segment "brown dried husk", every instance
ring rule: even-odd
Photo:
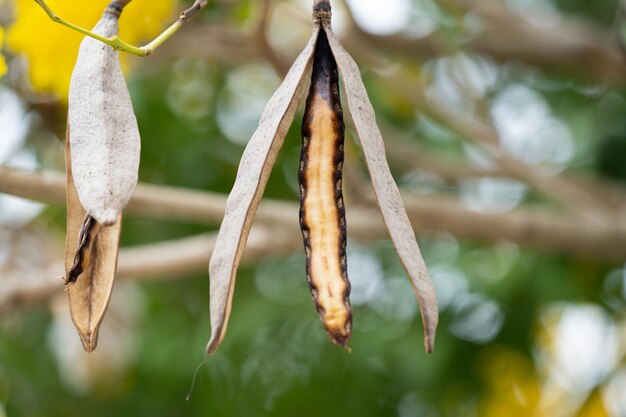
[[[207,347],[207,352],[212,353],[218,348],[225,334],[230,313],[237,268],[245,247],[251,224],[276,157],[299,104],[304,94],[305,76],[310,72],[312,55],[321,25],[316,22],[309,42],[290,70],[285,80],[264,109],[259,126],[248,144],[241,161],[235,183],[227,202],[226,210],[209,267],[211,284],[210,301],[212,335]],[[345,85],[348,108],[353,120],[370,174],[377,200],[392,241],[413,286],[423,319],[426,351],[432,353],[438,321],[438,306],[435,292],[396,184],[392,177],[386,160],[383,139],[376,123],[375,114],[362,81],[357,65],[334,36],[329,21],[324,21],[323,26]]]
[[[272,168],[305,90],[305,80],[311,72],[311,58],[320,28],[316,27],[307,45],[298,57],[281,85],[269,101],[262,113],[258,127],[248,143],[241,160],[234,185],[226,203],[225,215],[219,231],[214,251],[209,264],[210,291],[211,337],[207,345],[207,352],[212,353],[218,348],[225,334],[230,313],[237,269],[246,244],[252,222],[263,193]]]
[[[433,351],[438,318],[438,306],[436,294],[420,251],[397,186],[390,172],[386,158],[383,139],[376,122],[375,114],[356,63],[335,37],[328,21],[323,26],[343,80],[346,93],[347,105],[357,133],[372,182],[377,201],[394,246],[409,277],[419,304],[424,326],[425,348],[428,353]]]
[[[121,213],[113,225],[100,227],[94,239],[90,249],[89,263],[76,282],[66,287],[71,317],[78,331],[84,348],[88,353],[96,349],[98,338],[98,330],[105,314],[111,295],[116,271],[119,241],[121,229]],[[66,189],[67,217],[67,230],[65,252],[65,268],[67,277],[73,265],[77,250],[80,231],[86,212],[80,203],[74,184],[71,162],[71,152],[69,144],[69,135],[70,130],[68,125],[65,149],[67,184]]]

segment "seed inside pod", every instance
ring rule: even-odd
[[[100,227],[100,226],[94,218],[89,215],[86,215],[81,226],[78,239],[78,243],[73,264],[66,277],[66,284],[71,284],[75,283],[80,275],[85,272],[90,264],[93,245]]]
[[[347,274],[346,253],[346,225],[342,189],[342,173],[344,146],[344,124],[339,92],[337,67],[325,33],[321,31],[316,44],[310,90],[306,105],[302,128],[302,147],[299,174],[301,199],[300,220],[306,255],[306,273],[312,295],[326,331],[335,343],[346,346],[351,334],[351,310],[349,300],[350,285]]]

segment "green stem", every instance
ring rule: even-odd
[[[63,19],[54,12],[47,4],[45,0],[34,0],[53,21],[65,26],[82,34],[88,36],[111,46],[117,50],[141,57],[148,56],[168,39],[196,12],[204,8],[208,4],[208,0],[196,0],[193,6],[181,13],[179,19],[147,45],[139,47],[130,44],[122,40],[116,36],[109,38],[96,34],[88,30]]]
[[[177,31],[182,25],[184,21],[178,20],[159,35],[152,41],[140,49],[145,50],[146,54],[149,55]]]

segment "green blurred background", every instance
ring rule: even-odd
[[[323,331],[306,286],[303,251],[298,245],[289,256],[269,256],[239,270],[229,330],[221,348],[201,366],[187,402],[196,367],[205,359],[204,347],[209,335],[207,272],[119,281],[94,354],[83,353],[62,294],[0,310],[0,416],[442,416],[626,416],[626,272],[623,256],[610,256],[481,236],[456,236],[445,221],[431,230],[415,230],[438,294],[442,314],[434,354],[424,354],[420,315],[409,283],[389,240],[349,240],[348,259],[354,317],[351,353],[331,344]],[[617,36],[621,22],[618,1],[511,0],[503,1],[390,0],[384,1],[333,1],[335,29],[359,64],[387,144],[390,166],[401,188],[425,199],[443,195],[469,211],[497,216],[521,209],[550,210],[583,225],[571,208],[504,171],[467,128],[477,120],[496,131],[506,154],[532,172],[541,170],[586,184],[591,196],[601,191],[615,199],[617,218],[625,219],[626,145],[626,75]],[[141,182],[228,193],[235,176],[239,158],[265,104],[310,33],[309,1],[215,1],[149,59],[127,59],[129,86],[142,137]],[[29,87],[27,59],[5,45],[9,71],[0,81],[0,163],[25,169],[62,170],[66,100]],[[0,286],[8,288],[54,277],[41,275],[52,262],[62,258],[65,214],[63,205],[34,203],[0,196]],[[218,228],[187,222],[150,219],[130,214],[123,220],[122,247],[172,240]],[[265,196],[298,202],[297,176],[301,108],[275,165]],[[369,190],[365,168],[348,119],[346,189]],[[10,32],[20,2],[0,2],[2,25]],[[432,108],[432,103],[464,122],[457,129]],[[265,46],[255,33],[268,10]],[[615,223],[616,245],[625,245],[623,221]],[[346,192],[347,204],[357,205],[359,193]],[[173,12],[160,26],[176,18]]]

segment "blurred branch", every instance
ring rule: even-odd
[[[250,37],[254,40],[260,49],[261,53],[274,69],[281,79],[285,77],[289,69],[285,62],[278,57],[268,40],[267,33],[272,10],[271,8],[272,4],[272,0],[261,0],[260,5],[259,18],[257,24]]]
[[[479,15],[487,24],[486,28],[476,40],[470,44],[479,52],[487,54],[501,61],[513,59],[522,61],[558,72],[579,69],[579,74],[588,77],[599,83],[624,82],[626,66],[617,42],[611,31],[587,21],[580,20],[561,13],[554,23],[546,25],[533,24],[528,20],[512,14],[502,3],[473,0],[463,0],[469,10]]]
[[[580,76],[591,79],[598,83],[623,83],[626,79],[626,66],[618,44],[611,31],[597,26],[592,23],[561,14],[547,24],[533,24],[531,20],[514,14],[501,2],[478,0],[460,0],[453,5],[462,13],[480,22],[480,28],[476,34],[469,34],[464,46],[478,53],[487,55],[500,62],[517,61],[526,63],[557,73],[574,71]],[[344,42],[348,45],[366,43],[388,53],[393,52],[424,59],[439,55],[447,49],[445,40],[437,32],[422,38],[416,38],[403,35],[371,35],[354,24],[351,31],[347,31]]]
[[[416,232],[448,232],[458,237],[489,241],[505,239],[526,246],[551,251],[609,260],[626,261],[626,226],[623,221],[604,225],[582,222],[577,216],[543,209],[528,209],[520,208],[503,213],[487,213],[477,212],[464,208],[455,198],[408,194],[404,193],[404,198],[407,211]],[[128,213],[162,218],[213,224],[221,222],[227,195],[160,186],[139,184],[127,209]],[[31,199],[64,202],[64,176],[57,173],[34,173],[0,167],[0,191]],[[369,241],[385,237],[386,231],[372,196],[368,205],[352,205],[350,201],[346,201],[349,234],[354,238]],[[299,207],[298,203],[264,199],[257,212],[256,223],[270,227],[273,232],[282,230],[291,235],[300,237],[297,220]]]
[[[150,217],[214,224],[219,224],[224,214],[225,198],[223,194],[207,192],[202,192],[172,187],[142,184],[138,184],[126,211],[135,213]],[[42,172],[31,172],[0,166],[0,192],[29,199],[65,203],[65,175],[57,172],[48,171]],[[257,212],[256,218],[266,224],[283,224],[285,207],[291,207],[290,203],[275,202],[264,202]],[[297,222],[297,216],[293,219]]]
[[[233,29],[232,25],[213,23],[209,25],[198,25],[188,28],[185,32],[173,37],[159,53],[153,57],[153,62],[169,65],[173,58],[192,57],[237,64],[244,62],[253,62],[261,60],[267,61],[281,78],[285,76],[290,66],[288,62],[280,57],[268,41],[268,27],[272,11],[272,0],[263,0],[259,5],[259,15],[253,29],[246,31]]]
[[[589,222],[582,222],[577,217],[543,209],[526,209],[520,208],[501,213],[489,213],[473,211],[462,207],[455,199],[448,197],[420,196],[404,193],[403,197],[412,223],[417,233],[428,231],[447,231],[459,238],[471,238],[489,241],[506,240],[528,247],[552,252],[556,251],[586,257],[596,257],[600,259],[626,261],[626,228],[623,223],[601,228]]]
[[[523,180],[548,197],[560,201],[589,221],[607,226],[624,214],[624,206],[621,201],[616,206],[614,198],[610,199],[594,188],[585,186],[572,179],[556,174],[541,166],[530,166],[516,159],[505,152],[501,147],[499,134],[493,125],[477,117],[467,118],[427,98],[426,94],[417,81],[401,71],[393,77],[379,76],[380,80],[422,112],[472,143],[488,155],[506,175]],[[374,54],[369,44],[361,40],[357,49],[371,61]]]
[[[394,77],[380,76],[381,80],[427,115],[471,142],[493,159],[500,169],[509,175],[523,180],[543,193],[548,197],[557,199],[586,219],[598,224],[606,225],[612,221],[612,217],[620,215],[617,210],[611,211],[606,202],[598,199],[594,193],[573,181],[551,172],[540,166],[529,166],[507,154],[500,146],[499,132],[492,125],[476,117],[472,118],[466,118],[428,99],[422,88],[418,87],[418,83],[410,79],[405,73],[401,72]],[[370,35],[359,29],[351,15],[350,17],[361,38],[358,49],[371,60],[374,54],[368,41]]]
[[[135,280],[148,278],[153,279],[157,278],[177,279],[206,269],[215,244],[217,233],[208,233],[182,239],[121,249],[119,255],[116,277],[122,279],[131,279]],[[21,307],[46,301],[55,295],[61,293],[65,287],[64,282],[60,277],[64,274],[64,261],[60,260],[44,270],[20,270],[3,277],[3,284],[0,288],[0,315]],[[279,256],[288,254],[300,247],[301,239],[299,235],[282,232],[278,230],[261,227],[253,227],[242,259],[242,263],[254,263],[272,256]]]
[[[223,62],[233,64],[253,62],[264,59],[263,51],[259,50],[255,41],[246,34],[236,30],[225,24],[213,23],[209,25],[192,25],[183,32],[170,39],[158,53],[152,56],[151,63],[157,67],[142,67],[143,71],[159,70],[159,64],[169,66],[173,59],[188,57],[206,59],[215,62]]]
[[[617,8],[615,22],[614,24],[615,26],[614,30],[616,34],[620,48],[624,56],[626,56],[626,1],[620,0]]]
[[[503,166],[484,168],[476,167],[455,158],[446,157],[439,152],[435,152],[425,149],[417,144],[417,140],[412,140],[392,127],[383,125],[382,129],[387,144],[386,149],[388,158],[404,170],[419,170],[432,173],[439,177],[447,183],[453,184],[467,178],[494,177],[514,178],[520,180],[525,179]],[[602,204],[610,205],[617,210],[624,210],[626,206],[626,187],[610,181],[591,178],[584,176],[567,173],[559,174],[567,180],[577,184],[577,186],[583,188],[589,193],[600,199]]]
[[[391,79],[386,79],[381,80],[399,94],[407,99],[421,111],[481,149],[502,169],[525,181],[550,198],[557,199],[586,219],[599,224],[612,221],[612,217],[618,215],[617,211],[613,212],[607,205],[598,200],[594,193],[574,182],[559,175],[555,174],[540,166],[530,166],[508,155],[500,146],[499,132],[492,125],[477,118],[468,118],[454,112],[428,99],[422,89],[416,86],[416,82],[403,74],[399,74]]]
[[[487,55],[500,62],[516,61],[523,62],[557,73],[574,73],[598,83],[626,83],[626,65],[621,53],[619,44],[610,30],[600,28],[589,22],[562,15],[551,25],[535,25],[525,18],[515,15],[499,2],[492,1],[460,0],[454,7],[463,9],[459,12],[477,17],[482,24],[481,32],[466,39],[465,46],[478,53]],[[272,49],[268,50],[258,42],[267,43],[267,38],[261,40],[256,30],[245,33],[214,22],[210,24],[197,24],[172,37],[153,60],[169,64],[171,57],[213,58],[228,62],[247,62],[265,58],[281,74],[288,66],[288,62]],[[365,32],[354,23],[342,31],[342,41],[351,53],[365,59],[370,52],[363,52],[361,46],[382,50],[386,54],[401,54],[411,59],[419,58],[423,60],[446,53],[450,50],[449,44],[437,32],[422,38],[411,37],[404,35],[375,35]],[[267,18],[261,14],[259,23],[267,25]],[[267,6],[261,5],[261,12]]]

